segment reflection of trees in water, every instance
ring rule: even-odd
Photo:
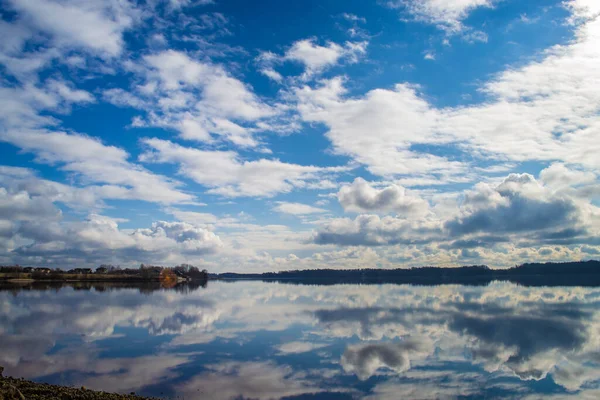
[[[58,291],[64,288],[71,288],[77,291],[87,291],[94,290],[97,292],[104,292],[123,289],[136,289],[143,294],[149,294],[161,290],[173,290],[179,293],[189,293],[198,289],[207,287],[207,281],[196,280],[176,283],[171,286],[165,286],[157,281],[131,282],[86,282],[82,281],[78,282],[48,281],[23,282],[15,283],[0,283],[0,292],[11,292],[15,295],[23,291],[50,291],[48,290]]]

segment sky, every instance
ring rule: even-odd
[[[217,272],[246,272],[317,268],[391,268],[427,265],[446,266],[481,264],[502,268],[530,261],[600,259],[600,2],[593,0],[456,0],[324,1],[148,0],[140,3],[123,0],[0,0],[0,221],[0,263],[57,267],[189,263]]]

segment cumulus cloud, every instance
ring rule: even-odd
[[[446,223],[446,227],[453,237],[476,232],[499,233],[508,233],[532,231],[541,232],[547,230],[559,231],[567,227],[579,225],[580,211],[576,203],[571,198],[552,195],[529,174],[510,174],[497,188],[491,188],[484,184],[478,184],[475,191],[466,194],[465,199],[462,205],[464,211],[463,215]]]
[[[467,190],[454,207],[431,208],[431,213],[410,220],[404,215],[380,217],[376,215],[362,214],[353,219],[343,218],[333,218],[323,224],[312,237],[312,241],[319,244],[358,245],[376,246],[381,245],[422,245],[436,242],[441,248],[462,249],[462,256],[468,258],[480,257],[482,253],[473,249],[510,241],[540,246],[546,243],[590,244],[599,228],[598,208],[591,203],[589,198],[578,197],[577,191],[555,191],[557,181],[560,185],[565,180],[560,177],[560,171],[564,172],[567,179],[574,176],[582,178],[572,182],[577,186],[587,183],[596,184],[588,174],[552,166],[539,174],[552,182],[549,187],[529,174],[510,174],[497,185],[479,183],[471,190]],[[345,208],[356,207],[357,211],[387,209],[395,206],[406,207],[406,202],[393,187],[379,191],[369,186],[363,181],[355,181],[353,185],[343,188],[338,195],[340,202]],[[424,200],[415,202],[420,206]]]
[[[92,213],[85,221],[75,221],[63,219],[63,214],[51,201],[74,201],[77,206],[85,205],[71,198],[56,197],[54,199],[44,194],[57,188],[50,184],[32,194],[17,186],[9,190],[0,187],[0,237],[4,238],[0,244],[3,248],[3,257],[10,257],[14,262],[29,263],[44,260],[45,264],[66,267],[77,263],[91,265],[103,262],[123,263],[154,262],[173,262],[190,257],[195,258],[214,253],[223,247],[220,237],[208,230],[185,222],[174,222],[158,221],[153,223],[150,228],[128,230],[124,230],[119,227],[120,220]]]
[[[557,192],[567,192],[575,195],[588,196],[600,193],[599,182],[598,176],[593,172],[580,169],[576,169],[570,168],[561,163],[555,163],[541,171],[540,175],[540,179],[545,186]]]
[[[440,224],[436,222],[412,222],[408,220],[389,216],[381,218],[376,215],[359,215],[354,220],[347,218],[339,218],[330,220],[323,228],[314,234],[312,241],[318,244],[332,244],[358,246],[362,245],[371,246],[402,244],[412,244],[427,243],[440,238],[442,231]]]
[[[380,190],[372,187],[368,182],[361,178],[356,178],[352,184],[342,187],[338,193],[337,197],[344,210],[356,212],[394,212],[401,216],[408,217],[419,217],[428,211],[428,203],[419,197],[409,195],[403,187],[396,185],[391,185]]]
[[[150,228],[138,229],[128,232],[119,228],[117,220],[98,215],[90,215],[87,220],[80,222],[70,222],[54,223],[34,221],[23,222],[18,230],[17,235],[32,242],[15,249],[13,252],[24,259],[42,257],[50,264],[56,264],[62,267],[74,262],[79,262],[92,265],[102,262],[122,262],[130,264],[140,262],[152,263],[161,262],[173,262],[182,257],[200,256],[216,252],[222,245],[220,238],[210,231],[185,223],[160,221],[153,223]]]

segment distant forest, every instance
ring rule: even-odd
[[[386,283],[434,285],[443,284],[458,284],[485,285],[493,281],[508,281],[528,286],[600,286],[600,261],[582,261],[578,262],[550,263],[527,263],[507,269],[492,269],[484,265],[451,268],[431,267],[423,267],[404,269],[352,269],[348,270],[326,269],[300,270],[251,274],[226,273],[218,274],[209,274],[209,279],[230,280],[252,280],[275,281],[298,284],[332,285],[337,284],[382,284]]]

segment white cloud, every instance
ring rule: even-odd
[[[184,53],[172,50],[168,50],[163,52],[146,56],[143,58],[150,68],[148,72],[149,82],[155,81],[168,92],[175,90],[188,90],[194,88],[201,89],[202,98],[195,106],[201,111],[226,118],[231,118],[245,120],[255,120],[273,114],[273,110],[268,106],[262,103],[249,89],[244,83],[230,76],[221,66],[195,60]]]
[[[597,155],[600,145],[595,136],[600,124],[599,112],[600,74],[595,67],[600,56],[600,51],[596,45],[600,34],[600,19],[590,19],[578,27],[574,41],[570,44],[555,46],[544,53],[541,61],[532,62],[518,69],[510,69],[498,75],[482,86],[481,91],[489,97],[484,103],[463,107],[439,109],[431,105],[415,86],[400,83],[392,89],[374,89],[362,96],[348,97],[342,78],[334,78],[315,88],[306,86],[297,90],[298,108],[305,121],[323,123],[328,129],[326,135],[332,143],[334,152],[352,157],[377,175],[442,173],[446,176],[464,173],[467,166],[462,162],[450,160],[441,156],[445,147],[456,149],[476,159],[493,159],[516,162],[533,161],[558,161],[581,165],[588,169],[600,169]],[[427,150],[428,145],[438,151]]]
[[[99,215],[90,215],[87,220],[79,222],[51,222],[47,220],[23,221],[16,232],[17,236],[29,242],[13,250],[13,256],[21,262],[43,258],[48,265],[56,265],[62,268],[79,263],[86,265],[92,265],[105,262],[133,264],[142,263],[167,263],[172,264],[195,258],[197,260],[203,256],[218,251],[223,245],[219,237],[210,231],[186,223],[157,221],[149,228],[126,231],[119,228],[117,220]]]
[[[279,56],[272,52],[267,51],[263,51],[256,57],[255,61],[259,69],[259,72],[276,82],[281,83],[284,79],[282,75],[273,68],[274,64],[276,64],[280,61]]]
[[[327,210],[305,204],[299,203],[281,202],[277,202],[277,205],[273,209],[278,212],[286,214],[297,215],[303,215],[328,212]]]
[[[35,171],[25,168],[0,166],[0,185],[11,193],[18,193],[25,192],[32,196],[38,197],[53,203],[59,202],[77,210],[96,210],[104,207],[103,200],[113,198],[126,198],[127,192],[109,185],[88,185],[84,187],[77,187],[61,183],[55,181],[42,179],[38,177]]]
[[[387,3],[391,8],[400,8],[405,10],[409,13],[418,21],[436,25],[440,29],[453,33],[461,31],[464,27],[462,23],[474,9],[486,7],[487,8],[494,6],[495,0],[420,0],[416,1],[408,0],[394,0]]]
[[[540,178],[546,186],[556,191],[562,191],[574,187],[580,188],[585,187],[589,188],[590,186],[594,187],[598,187],[598,176],[594,173],[590,171],[571,169],[563,164],[556,163],[541,171]]]
[[[329,67],[336,65],[342,58],[346,58],[351,62],[356,62],[357,58],[366,53],[367,42],[346,42],[343,46],[329,41],[325,47],[318,44],[312,39],[305,39],[296,42],[287,50],[283,58],[286,60],[298,62],[304,65],[306,69],[305,77],[309,77],[324,70]]]
[[[489,42],[488,41],[488,36],[485,32],[477,30],[470,30],[468,31],[462,35],[462,39],[470,43],[480,42],[485,43]]]
[[[347,155],[368,167],[369,171],[377,175],[441,173],[448,174],[464,172],[465,166],[460,162],[450,161],[442,157],[411,150],[411,144],[415,142],[430,144],[445,143],[452,141],[451,137],[435,133],[436,122],[439,118],[439,112],[433,108],[415,92],[415,88],[406,84],[397,84],[393,90],[376,89],[368,93],[362,98],[343,98],[346,91],[341,78],[333,78],[315,90],[307,86],[297,90],[296,94],[299,100],[298,108],[305,121],[320,122],[329,127],[326,136],[332,142],[335,153]]]
[[[231,146],[267,154],[267,131],[285,134],[300,130],[300,121],[324,124],[334,154],[347,156],[388,183],[370,184],[358,180],[340,190],[337,197],[345,211],[365,213],[353,219],[329,219],[329,215],[301,219],[319,227],[314,242],[333,245],[387,245],[394,251],[368,248],[356,258],[347,248],[312,254],[318,246],[307,241],[308,232],[275,225],[261,225],[209,213],[173,212],[173,216],[207,231],[227,229],[235,232],[233,239],[222,239],[233,248],[227,262],[236,266],[247,260],[250,265],[315,266],[318,256],[336,266],[349,261],[358,266],[364,260],[386,266],[393,259],[453,262],[464,259],[512,262],[521,251],[524,258],[569,259],[595,254],[600,221],[598,176],[600,80],[598,70],[600,27],[597,1],[583,0],[565,2],[575,34],[570,42],[551,47],[523,65],[500,72],[479,87],[485,101],[460,107],[436,107],[427,94],[428,88],[404,83],[359,94],[361,86],[339,77],[314,83],[309,80],[334,67],[355,62],[366,53],[368,42],[332,42],[316,38],[298,40],[278,53],[262,52],[256,61],[258,70],[284,87],[268,101],[242,78],[242,64],[218,62],[200,41],[192,42],[203,50],[160,50],[174,39],[169,27],[160,34],[148,32],[163,44],[127,58],[124,34],[148,18],[158,25],[170,23],[152,14],[153,8],[120,1],[93,2],[88,0],[17,0],[6,3],[11,17],[0,22],[0,62],[8,76],[0,85],[0,141],[15,145],[31,160],[54,167],[70,184],[43,179],[31,171],[0,167],[0,214],[22,220],[24,224],[0,218],[0,236],[12,239],[1,244],[5,248],[27,248],[15,230],[33,226],[26,215],[48,218],[48,233],[67,228],[54,204],[68,207],[69,216],[101,212],[109,199],[143,200],[168,205],[195,202],[195,194],[185,191],[181,182],[153,172],[164,164],[175,164],[181,176],[205,187],[206,193],[230,197],[271,197],[296,190],[339,189],[338,175],[349,168],[301,165],[266,156],[231,150]],[[100,100],[140,110],[130,126],[167,128],[177,131],[180,139],[196,141],[197,148],[165,140],[142,139],[146,148],[138,160],[149,163],[144,167],[130,158],[138,153],[71,130],[69,123],[80,124],[66,114]],[[418,20],[433,24],[450,34],[460,33],[466,41],[485,41],[485,33],[463,25],[473,10],[494,7],[494,0],[395,2]],[[266,203],[278,212],[302,215],[325,213],[322,203],[301,204],[294,201]],[[514,175],[503,181],[496,174],[533,160],[549,166],[535,179],[528,175]],[[94,246],[70,247],[58,241],[41,241],[31,249],[58,259],[62,248],[80,252],[78,257]],[[215,13],[196,18],[194,30],[226,30],[227,16]],[[287,62],[302,65],[304,76],[286,77],[278,66]],[[481,182],[468,191],[442,194],[446,184]],[[157,7],[168,14],[192,4],[185,0]],[[345,13],[337,21],[357,27],[365,18]],[[98,73],[115,75],[108,88],[99,86]],[[407,192],[405,186],[439,186]],[[131,86],[115,87],[126,76]],[[398,213],[395,218],[367,213]],[[74,85],[85,80],[85,91]],[[60,64],[64,69],[45,69]],[[257,237],[242,237],[250,231]],[[503,237],[491,237],[494,230]]]
[[[0,19],[0,33],[4,39],[0,44],[0,50],[5,54],[17,54],[21,51],[24,44],[29,38],[32,33],[23,26],[19,24],[10,23]]]
[[[30,196],[30,194],[24,191],[14,193],[10,193],[4,188],[0,186],[0,220],[12,221],[25,220],[52,219],[58,219],[61,215],[60,210],[56,209],[52,203],[45,198],[40,196]]]
[[[63,81],[54,80],[50,80],[46,82],[49,91],[57,93],[64,101],[71,103],[89,103],[94,102],[94,97],[90,93],[86,91],[73,88],[73,86],[68,84]]]
[[[93,95],[86,91],[74,88],[71,83],[56,79],[49,79],[42,84],[25,83],[21,86],[10,86],[0,85],[0,120],[6,128],[25,128],[56,125],[59,121],[48,115],[41,115],[42,111],[58,113],[68,113],[74,105],[85,105],[95,101]]]
[[[165,163],[179,164],[179,173],[201,184],[211,188],[208,193],[217,194],[227,197],[252,196],[261,197],[271,197],[279,193],[286,193],[295,188],[304,188],[311,182],[317,181],[326,176],[343,171],[345,167],[330,167],[326,168],[285,163],[278,160],[261,159],[249,161],[242,160],[238,154],[232,151],[209,151],[181,146],[171,142],[158,139],[144,139],[143,143],[148,146],[148,151],[140,156],[140,160],[144,162]]]
[[[259,71],[269,78],[278,83],[283,81],[283,76],[272,68],[263,68]]]
[[[104,100],[114,105],[121,107],[129,107],[141,109],[147,106],[144,100],[125,90],[120,88],[114,88],[112,89],[108,89],[103,92],[103,96]]]
[[[103,207],[102,198],[129,198],[118,191],[105,186],[90,186],[79,188],[37,178],[31,170],[12,167],[0,167],[0,249],[0,259],[21,263],[39,263],[41,259],[45,265],[54,265],[64,268],[75,265],[93,265],[104,262],[134,264],[153,262],[174,263],[200,259],[221,249],[223,244],[218,236],[204,227],[184,222],[174,222],[156,221],[150,228],[124,230],[117,225],[124,220],[91,213],[84,221],[63,218],[63,214],[54,203],[59,202],[80,211]]]
[[[47,164],[58,165],[65,171],[78,174],[86,182],[108,183],[112,186],[103,188],[105,198],[136,199],[162,203],[193,202],[194,197],[175,188],[178,184],[163,176],[157,175],[139,166],[128,161],[129,155],[125,150],[116,147],[104,145],[98,139],[78,134],[73,134],[40,130],[29,130],[23,129],[19,131],[13,130],[0,133],[0,140],[10,143],[36,155],[36,161]]]
[[[357,16],[357,15],[350,13],[343,13],[342,16],[345,19],[352,22],[359,22],[366,23],[366,18]]]
[[[183,222],[189,223],[196,226],[209,226],[215,224],[219,222],[219,218],[211,213],[205,213],[190,211],[186,211],[175,209],[168,209],[169,213],[179,220]]]
[[[529,174],[510,174],[501,184],[494,188],[482,183],[476,185],[476,190],[466,193],[462,206],[462,212],[460,216],[446,223],[452,237],[458,237],[464,234],[482,231],[492,234],[499,234],[515,232],[535,232],[541,240],[551,237],[569,228],[574,230],[573,236],[581,235],[585,218],[581,214],[586,212],[578,206],[577,202],[561,194],[555,195],[546,189]]]
[[[35,75],[41,70],[49,64],[56,58],[60,56],[60,52],[55,48],[35,50],[26,53],[9,48],[4,51],[0,50],[0,63],[5,67],[8,74],[13,76],[22,82],[35,81],[36,79]],[[3,22],[0,22],[0,35],[19,35],[9,28],[3,31],[2,26]]]
[[[155,126],[177,130],[183,139],[210,143],[220,138],[240,147],[255,148],[261,144],[253,135],[262,130],[268,120],[277,118],[278,109],[262,101],[253,91],[251,87],[228,73],[223,66],[202,60],[198,60],[183,52],[172,50],[164,51],[144,56],[142,65],[137,65],[130,67],[145,80],[145,84],[132,87],[135,93],[127,92],[120,89],[112,89],[105,92],[105,98],[116,105],[133,107],[146,111],[147,116],[135,120],[134,126]]]
[[[455,207],[433,205],[430,214],[424,214],[412,220],[408,220],[406,215],[381,217],[374,215],[359,215],[355,219],[335,218],[323,222],[312,238],[313,243],[352,246],[411,245],[424,246],[437,243],[439,253],[442,248],[462,250],[461,258],[486,257],[490,255],[470,249],[479,248],[486,250],[509,242],[522,247],[542,247],[546,244],[566,245],[595,243],[595,238],[600,229],[600,209],[590,202],[591,197],[580,195],[589,193],[588,187],[597,187],[596,182],[579,172],[554,166],[542,171],[540,175],[553,178],[548,187],[528,174],[511,174],[497,185],[478,183],[473,189],[464,192]],[[344,189],[338,195],[341,205],[354,207],[358,211],[373,211],[398,206],[405,207],[404,200],[394,188],[379,191],[370,187],[364,181]],[[558,175],[563,171],[565,178],[576,176],[583,179],[573,181],[574,189],[556,190],[556,182],[562,183],[566,180]],[[566,256],[545,252],[537,256]]]
[[[186,7],[192,4],[195,5],[207,5],[214,4],[214,0],[169,0],[169,4],[172,9],[174,10],[178,10],[182,8]]]
[[[572,17],[574,18],[573,23],[579,23],[581,19],[585,20],[597,17],[600,12],[600,4],[594,0],[568,0],[563,3],[573,13]]]
[[[341,218],[331,219],[313,236],[312,241],[317,244],[335,244],[345,246],[376,246],[402,244],[407,245],[411,244],[428,243],[442,239],[442,228],[439,222],[412,222],[405,219],[388,216],[381,218],[376,215],[358,215],[354,220],[347,218]]]
[[[256,120],[268,116],[273,115],[274,111],[269,107],[261,103],[255,95],[249,90],[245,84],[234,78],[227,76],[223,76],[213,80],[206,85],[203,93],[204,99],[196,105],[202,111],[204,111],[225,117],[238,118],[242,120]]]
[[[11,5],[22,17],[24,21],[33,27],[50,34],[57,46],[69,46],[81,48],[103,56],[118,56],[124,48],[123,32],[132,27],[140,17],[140,12],[133,7],[129,2],[114,0],[100,2],[85,0],[56,1],[52,0],[12,0]]]
[[[274,81],[280,83],[284,80],[284,77],[273,68],[277,65],[287,61],[299,63],[303,65],[304,69],[301,79],[307,80],[332,67],[339,64],[344,60],[351,64],[357,62],[360,57],[366,54],[368,41],[356,42],[347,41],[342,45],[333,42],[329,42],[324,46],[318,44],[314,38],[310,38],[294,42],[288,50],[282,55],[278,55],[272,52],[261,52],[256,61],[260,72]]]
[[[374,188],[362,178],[356,178],[351,185],[347,185],[341,188],[337,196],[340,203],[345,211],[360,212],[388,212],[392,211],[406,218],[418,218],[427,213],[429,207],[427,202],[419,197],[408,194],[403,187],[396,185],[389,186],[380,190]]]

